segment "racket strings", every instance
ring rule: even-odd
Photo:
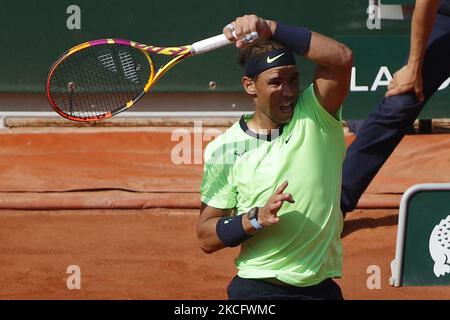
[[[69,56],[61,62],[53,72],[50,82],[50,96],[61,111],[71,117],[83,119],[98,118],[104,115],[121,111],[128,103],[141,95],[152,71],[147,58],[141,51],[122,45],[97,45],[79,51]]]

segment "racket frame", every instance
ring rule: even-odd
[[[46,83],[46,95],[49,102],[54,110],[63,117],[70,120],[80,122],[91,122],[100,120],[110,118],[117,114],[122,112],[134,105],[166,72],[187,57],[193,54],[192,50],[192,46],[172,47],[160,47],[150,46],[129,40],[119,39],[100,39],[82,43],[70,49],[61,55],[51,67],[48,73]],[[91,47],[101,45],[113,45],[115,44],[129,46],[140,50],[146,58],[149,64],[150,70],[148,79],[142,91],[118,109],[98,115],[90,117],[77,117],[62,111],[57,105],[51,96],[50,87],[50,82],[53,74],[60,64],[69,57],[81,50]],[[175,56],[175,58],[167,62],[160,67],[155,74],[155,64],[149,53],[154,54],[160,54],[164,55]]]
[[[46,92],[47,98],[54,110],[63,117],[73,121],[84,122],[91,122],[106,119],[124,111],[134,105],[165,73],[177,64],[189,56],[204,53],[227,45],[231,43],[224,34],[220,34],[194,43],[193,44],[179,47],[164,47],[150,46],[129,40],[119,39],[101,39],[85,42],[70,49],[60,56],[52,66],[49,71],[46,82]],[[56,69],[65,59],[81,50],[94,46],[101,45],[113,45],[115,44],[129,46],[140,50],[146,57],[150,66],[150,74],[147,82],[142,91],[118,109],[98,115],[90,117],[77,117],[69,114],[59,109],[56,103],[51,96],[50,89],[50,81]],[[168,61],[160,67],[155,74],[155,66],[150,54],[156,54],[174,56],[174,59]],[[258,34],[256,34],[255,39],[258,39]]]

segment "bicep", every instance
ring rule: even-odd
[[[350,76],[350,72],[346,73],[345,72],[341,73],[332,72],[327,68],[319,65],[316,69],[313,82],[315,94],[320,104],[331,114],[335,116],[345,99],[349,91]]]
[[[317,64],[313,80],[315,93],[318,100],[323,107],[330,113],[335,115],[337,110],[339,109],[348,93],[351,75],[351,70],[353,62],[352,53],[350,49],[345,45],[329,37],[313,32],[311,40],[311,47],[306,57]]]

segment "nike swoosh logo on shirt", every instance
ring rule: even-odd
[[[267,63],[270,64],[285,54],[286,53],[282,53],[282,54],[276,56],[272,58],[268,56],[267,59]]]
[[[285,141],[285,144],[287,144],[290,140],[292,136],[292,132],[287,138]]]
[[[242,156],[243,154],[247,152],[247,150],[242,151],[241,153],[239,153],[236,151],[233,153],[238,156]]]

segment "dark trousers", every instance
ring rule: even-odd
[[[423,86],[425,101],[419,102],[414,93],[399,95],[383,99],[357,132],[355,141],[348,148],[343,167],[343,180],[341,202],[341,208],[344,214],[355,209],[361,196],[379,170],[405,135],[406,131],[413,123],[426,103],[438,89],[441,84],[450,76],[450,16],[438,15],[430,37],[423,64]]]
[[[263,280],[257,279],[247,279],[236,276],[230,283],[228,289],[228,298],[231,300],[343,300],[342,292],[338,284],[331,279],[327,279],[315,286],[303,287],[299,287],[269,283]]]

